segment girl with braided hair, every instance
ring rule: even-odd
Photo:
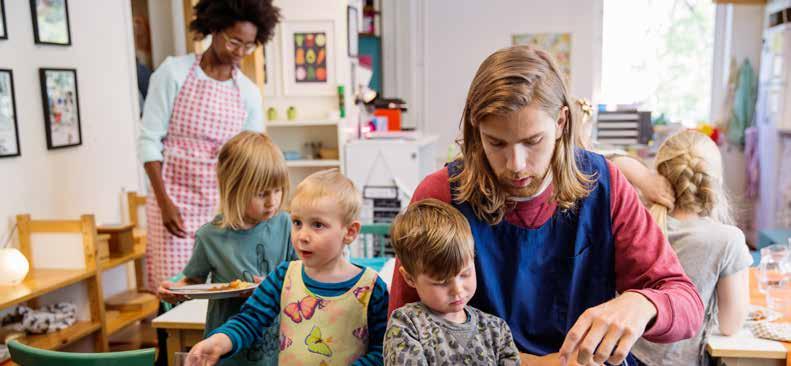
[[[720,333],[729,335],[739,331],[747,314],[749,297],[748,268],[752,261],[742,231],[733,225],[723,181],[723,168],[720,151],[710,138],[696,130],[685,130],[669,137],[659,148],[655,163],[657,173],[670,183],[675,199],[672,207],[655,203],[651,205],[650,212],[667,237],[688,276],[696,286],[705,306],[704,323],[693,338],[671,344],[657,344],[641,339],[631,351],[645,365],[706,365],[704,348],[708,334],[718,328]],[[627,178],[635,172],[623,171]]]

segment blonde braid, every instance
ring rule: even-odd
[[[656,159],[656,171],[669,181],[674,191],[675,199],[675,208],[697,214],[702,217],[710,217],[722,223],[729,224],[733,221],[723,183],[721,156],[716,144],[707,136],[694,130],[686,130],[671,136],[660,146]],[[666,219],[668,208],[655,203],[649,210],[662,231],[666,232]]]
[[[710,216],[716,200],[716,195],[715,191],[712,187],[712,178],[706,170],[706,166],[704,160],[689,153],[685,153],[662,163],[657,167],[657,171],[668,179],[674,189],[675,195],[675,206],[690,211],[702,216]]]

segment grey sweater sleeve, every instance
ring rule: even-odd
[[[498,319],[500,326],[497,355],[498,359],[498,366],[505,366],[520,365],[519,352],[514,342],[512,334],[509,327],[505,321],[501,319]]]
[[[398,309],[392,313],[391,317],[388,324],[384,340],[384,361],[385,365],[428,365],[422,345],[419,339],[419,333],[417,325],[411,320],[403,309]]]

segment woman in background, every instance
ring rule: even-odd
[[[216,177],[217,156],[221,146],[232,137],[243,130],[262,131],[263,117],[260,92],[252,81],[240,73],[239,66],[243,58],[270,39],[280,18],[279,8],[273,6],[271,0],[201,0],[194,8],[196,16],[189,27],[201,38],[211,35],[211,44],[205,53],[167,58],[151,77],[149,91],[145,102],[138,142],[139,156],[145,167],[151,186],[146,210],[148,226],[146,263],[148,288],[155,291],[159,283],[179,273],[186,265],[193,251],[195,231],[202,225],[212,220],[217,212],[219,199]]]

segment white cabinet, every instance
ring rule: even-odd
[[[386,140],[353,140],[345,143],[344,166],[344,172],[355,184],[361,191],[367,186],[395,186],[399,189],[402,200],[402,206],[408,204],[409,199],[417,186],[425,176],[437,169],[435,146],[438,136],[424,136],[414,140],[404,140],[400,139]]]

